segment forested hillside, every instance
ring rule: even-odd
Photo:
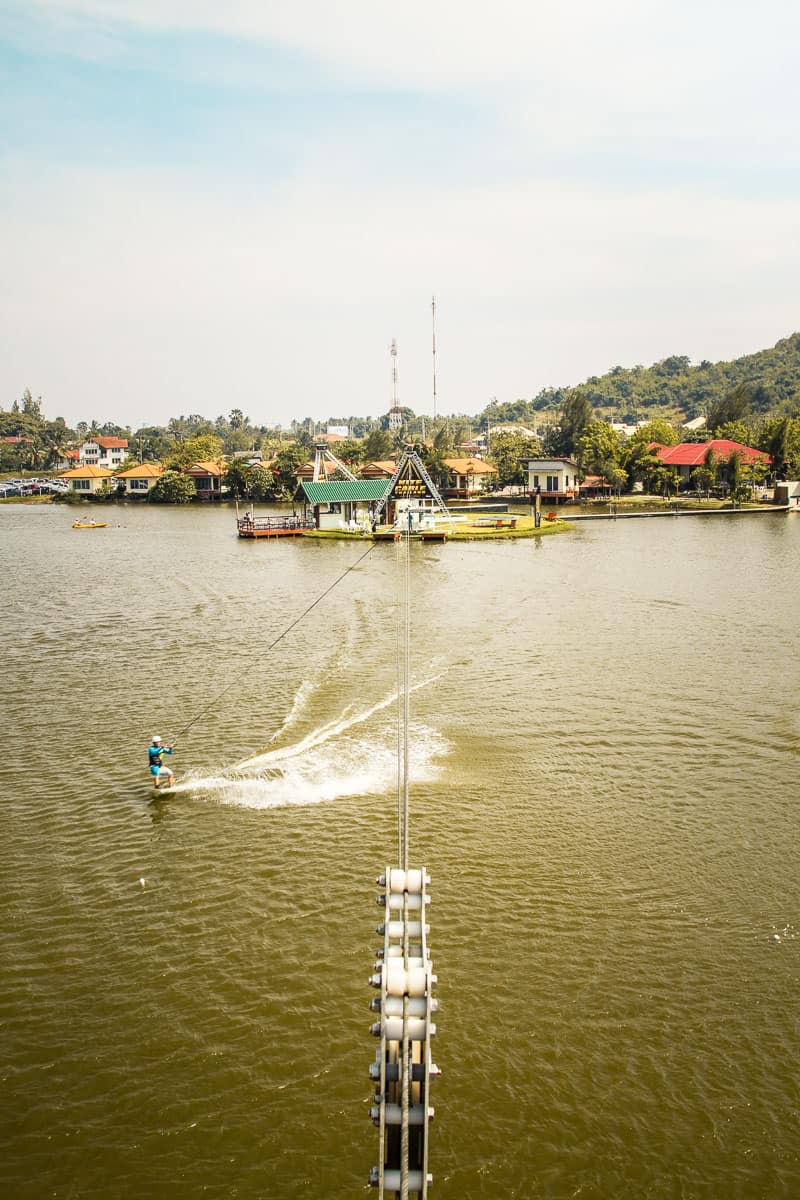
[[[687,357],[676,354],[650,366],[614,367],[601,377],[593,376],[575,387],[545,388],[532,399],[488,406],[481,415],[482,420],[533,422],[547,412],[561,410],[569,398],[586,397],[596,415],[628,424],[660,416],[679,424],[700,416],[710,417],[709,424],[723,423],[714,420],[716,408],[738,392],[737,411],[724,419],[741,420],[744,401],[750,414],[800,416],[800,333],[794,333],[771,348],[727,362],[691,364]]]

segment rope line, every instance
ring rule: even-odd
[[[270,652],[352,571],[374,550],[377,543],[373,542],[367,550],[326,588],[305,610],[282,631],[265,649],[265,654]],[[196,723],[214,707],[224,695],[234,687],[240,676],[247,670],[252,670],[249,662],[246,667],[242,668],[218,695],[213,698],[188,724],[181,729],[171,741],[173,748],[179,739],[185,735]]]
[[[410,764],[410,654],[411,602],[410,554],[411,534],[410,525],[405,536],[406,549],[404,563],[404,661],[403,734],[403,830],[404,834],[403,849],[403,868],[407,871],[409,867],[409,786]]]
[[[401,578],[401,568],[405,551],[402,539],[395,541],[395,566],[398,597],[395,619],[396,691],[396,706],[397,710],[396,729],[397,779],[397,820],[398,840],[397,863],[398,867],[403,867],[403,702],[402,646],[403,630],[403,612]]]

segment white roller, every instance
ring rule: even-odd
[[[382,1022],[382,1033],[389,1041],[401,1041],[403,1036],[403,1018],[389,1017]],[[412,1041],[424,1041],[427,1033],[427,1022],[420,1018],[409,1018],[407,1022],[408,1037]],[[430,1028],[430,1035],[435,1036],[436,1027],[432,1022]]]
[[[421,893],[423,889],[423,869],[410,869],[406,871],[400,868],[392,868],[389,874],[389,886],[392,891],[415,893]],[[429,885],[430,879],[425,872],[424,877],[424,883]]]
[[[428,973],[422,965],[410,966],[407,972],[401,960],[389,960],[386,965],[386,989],[388,995],[398,997],[406,995],[413,996],[424,996],[427,990],[428,982]]]
[[[409,964],[415,966],[423,966],[424,964],[421,954],[421,947],[413,945],[409,947]],[[385,958],[389,960],[399,958],[403,958],[403,949],[402,945],[391,945],[386,949]]]
[[[420,911],[423,906],[423,896],[418,893],[410,893],[398,892],[393,890],[387,896],[389,908],[393,910],[402,910],[407,899],[409,911]],[[426,904],[430,901],[427,895],[424,898]]]
[[[404,997],[389,994],[384,1001],[383,1012],[385,1016],[403,1016],[403,1009]],[[427,998],[422,996],[408,998],[408,1015],[416,1017],[425,1017],[427,1010]],[[431,999],[431,1011],[436,1011],[438,1007],[438,1001]],[[380,1003],[379,998],[375,997],[375,1002]]]
[[[402,1122],[402,1105],[389,1103],[384,1106],[384,1118],[387,1125],[399,1126]],[[411,1105],[409,1109],[409,1125],[419,1126],[424,1124],[425,1109],[423,1105]],[[380,1107],[376,1105],[370,1109],[370,1116],[376,1124],[380,1119]],[[428,1112],[429,1119],[433,1117],[433,1109],[429,1107]]]
[[[400,1191],[402,1185],[400,1169],[385,1169],[383,1178],[385,1191]],[[423,1172],[416,1170],[411,1170],[407,1175],[409,1191],[421,1191],[423,1184]],[[427,1182],[432,1183],[433,1175],[427,1175]],[[376,1175],[375,1181],[375,1185],[377,1185],[378,1180]]]
[[[387,925],[377,926],[377,932],[386,935],[392,939],[401,939],[404,934],[404,924],[402,920],[390,920]],[[408,937],[419,940],[422,935],[422,923],[419,921],[408,921]],[[425,930],[426,936],[430,931],[430,926],[425,924]]]

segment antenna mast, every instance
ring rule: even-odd
[[[389,416],[389,430],[393,432],[399,431],[402,427],[403,419],[399,404],[398,390],[397,345],[396,339],[392,339],[390,351],[392,358],[392,401]]]
[[[392,339],[390,351],[392,358],[392,407],[398,407],[398,394],[397,343],[396,339]]]
[[[435,319],[436,305],[435,296],[432,296],[432,345],[433,367],[433,418],[435,423],[437,412],[437,387],[436,364],[436,340]]]

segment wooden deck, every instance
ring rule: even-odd
[[[314,520],[293,515],[291,516],[244,517],[237,520],[238,537],[251,539],[287,536],[297,536],[315,528]]]

